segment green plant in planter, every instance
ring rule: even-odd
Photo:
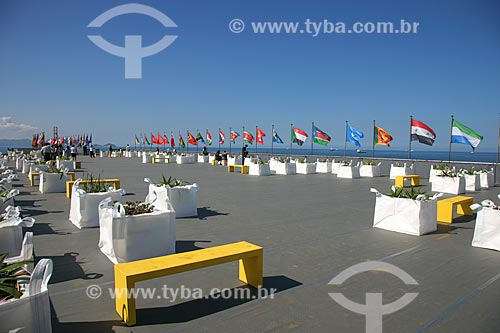
[[[167,179],[163,174],[160,182],[155,185],[158,186],[164,186],[162,185],[168,186],[172,188],[179,186],[187,185],[190,184],[189,182],[182,180],[170,177]]]
[[[286,159],[282,157],[278,157],[277,160],[277,161],[281,163],[285,163],[288,161]]]
[[[82,189],[87,193],[99,193],[106,192],[109,190],[108,189],[107,185],[111,185],[101,182],[100,175],[96,178],[90,173],[89,174],[88,172],[86,180],[89,182],[85,182],[81,184]]]
[[[404,163],[396,162],[392,164],[394,165],[392,166],[397,167],[404,167]]]
[[[257,164],[261,165],[268,164],[268,162],[264,160],[259,160],[258,159]]]
[[[150,204],[138,201],[133,202],[129,201],[127,201],[125,205],[123,205],[125,212],[126,215],[131,215],[131,216],[144,214],[153,212],[154,208],[154,206]]]
[[[29,281],[28,272],[24,268],[25,265],[32,262],[31,260],[12,263],[6,263],[4,262],[7,257],[7,254],[0,254],[0,301],[15,298],[17,299],[21,297],[23,293],[20,283]]]
[[[386,194],[387,196],[397,198],[406,198],[414,200],[420,195],[424,195],[424,200],[429,200],[431,196],[428,196],[424,190],[420,189],[416,189],[413,187],[410,188],[410,190],[399,187],[393,187],[390,193]]]
[[[458,175],[458,173],[449,169],[444,169],[446,170],[441,170],[441,173],[436,176],[440,177],[457,177]]]
[[[342,161],[341,164],[341,166],[350,166],[351,165],[349,161]]]
[[[470,169],[461,169],[460,171],[465,174],[472,175],[476,174],[477,171],[475,167],[471,167]]]
[[[366,160],[368,161],[363,161],[363,165],[369,165],[376,166],[377,164],[375,161],[371,160]]]
[[[64,173],[62,168],[58,168],[53,165],[49,165],[49,166],[45,172],[48,173],[58,173],[60,174],[60,178],[61,180],[64,174]]]
[[[450,170],[450,165],[446,163],[441,163],[443,164],[440,164],[434,167],[435,170],[442,170],[440,171],[446,170]]]
[[[323,163],[329,162],[328,161],[328,159],[318,159],[318,162]]]
[[[306,160],[304,158],[300,158],[296,161],[299,163],[306,163]]]

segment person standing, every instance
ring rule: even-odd
[[[49,144],[47,142],[41,149],[41,151],[44,157],[44,161],[47,162],[51,160],[51,149]]]
[[[112,157],[113,149],[112,145],[110,145],[109,148],[109,156],[107,157],[111,158]]]
[[[70,149],[71,156],[74,162],[75,160],[76,162],[77,156],[77,149],[75,145],[73,144]]]
[[[95,158],[95,150],[93,144],[90,144],[89,149],[90,158]]]
[[[242,149],[242,165],[244,165],[245,158],[248,156],[248,152],[247,147],[249,146],[245,144]]]

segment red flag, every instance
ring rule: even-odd
[[[38,134],[34,134],[32,142],[32,147],[35,148],[37,147],[38,141]]]
[[[221,131],[223,130],[219,130],[219,142],[220,144],[224,144],[225,136],[225,134]]]
[[[171,147],[173,148],[175,147],[175,143],[173,133],[171,133],[171,137],[170,142]]]
[[[152,134],[151,135],[151,142],[154,144],[158,144],[158,141],[156,137]]]
[[[39,144],[40,146],[44,146],[45,144],[45,136],[43,132],[39,139]]]
[[[157,139],[157,143],[160,145],[163,145],[165,143],[163,137],[158,133]]]
[[[262,144],[264,144],[263,138],[265,135],[265,133],[261,130],[258,128],[256,130],[256,139],[257,143]]]
[[[194,145],[196,145],[197,147],[198,143],[193,135],[189,132],[188,133],[188,143]]]

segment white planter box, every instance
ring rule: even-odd
[[[346,166],[340,165],[340,166],[337,173],[337,177],[340,178],[351,178],[353,179],[360,178],[360,167],[358,166]]]
[[[342,163],[343,162],[332,162],[331,170],[332,174],[337,174]]]
[[[361,165],[360,168],[360,177],[377,177],[381,176],[380,166],[380,162],[378,165]]]
[[[34,165],[34,162],[30,162],[26,160],[23,160],[22,164],[22,168],[21,172],[25,174],[29,173],[30,167],[32,165]]]
[[[272,171],[276,171],[279,162],[277,162],[279,161],[273,158],[272,157],[269,161],[270,169]]]
[[[239,155],[238,157],[228,157],[228,165],[234,165],[232,164],[241,165],[242,161],[242,159]]]
[[[255,163],[257,163],[258,159],[256,158],[247,158],[249,157],[245,158],[244,165],[249,166],[250,166]]]
[[[209,163],[212,164],[215,159],[215,155],[209,155]]]
[[[481,188],[480,183],[480,175],[478,174],[471,175],[469,174],[464,174],[465,181],[466,185],[466,191],[480,191]]]
[[[193,164],[194,162],[194,155],[179,156],[179,154],[176,159],[176,163],[179,164]]]
[[[44,193],[66,193],[66,187],[67,175],[58,173],[48,173],[41,171],[40,176],[39,192]]]
[[[390,175],[390,179],[396,179],[396,176],[400,176],[413,174],[413,163],[411,166],[407,166],[405,162],[404,166],[401,167],[391,164]]]
[[[24,157],[17,157],[16,160],[16,165],[15,163],[16,170],[22,170],[23,165]]]
[[[208,155],[204,156],[206,155],[198,155],[198,157],[197,162],[200,163],[208,163],[209,161],[209,157]]]
[[[57,168],[61,168],[66,169],[69,171],[75,171],[73,161],[71,160],[59,160],[59,158],[56,162],[56,164]]]
[[[301,163],[297,162],[296,165],[296,173],[299,174],[315,174],[316,172],[316,165],[313,163]]]
[[[269,176],[270,174],[270,164],[251,164],[249,167],[249,175],[264,176]]]
[[[316,172],[319,173],[331,173],[332,171],[332,166],[331,162],[327,161],[328,162],[321,162],[317,161],[316,164]]]
[[[5,218],[0,224],[0,253],[6,253],[10,256],[14,256],[19,254],[22,249],[23,237],[22,228],[25,227],[29,228],[32,227],[35,221],[33,218],[20,218],[19,208],[17,207],[15,208],[11,206],[10,208],[5,210],[6,211]]]
[[[166,211],[155,210],[154,212],[135,216],[128,216],[124,215],[124,210],[120,203],[110,206],[110,199],[105,199],[99,205],[100,240],[98,245],[100,249],[114,264],[132,261],[167,255],[175,253],[176,237],[176,230],[175,211],[171,208]]]
[[[470,207],[478,211],[476,216],[476,220],[472,246],[496,250],[500,252],[500,210],[494,209],[490,206],[494,203],[488,200],[482,201],[482,206],[476,203]]]
[[[432,184],[431,191],[436,192],[448,193],[453,194],[465,194],[465,177],[441,177],[437,176]]]
[[[148,178],[144,178],[145,182],[149,183],[147,202],[152,202],[156,209],[163,210],[167,210],[170,204],[175,211],[177,218],[188,217],[194,217],[198,216],[197,207],[197,193],[199,189],[196,183],[191,185],[177,186],[173,188],[166,186],[157,186]]]
[[[100,157],[105,157],[105,152],[101,150],[99,154]]]
[[[285,162],[286,163],[278,162],[277,161],[276,167],[276,171],[275,169],[276,174],[287,175],[292,175],[296,174],[296,165],[295,163],[291,163]]]
[[[21,298],[0,302],[0,320],[2,331],[9,332],[52,332],[49,295],[47,286],[52,274],[52,261],[49,259],[41,259],[37,264],[31,275],[29,283],[24,293]]]
[[[435,195],[432,199],[427,201],[402,198],[393,198],[382,194],[374,189],[370,190],[376,194],[376,201],[375,206],[373,227],[402,233],[412,235],[420,236],[437,230],[437,223],[436,219],[437,209],[437,199],[441,194]]]
[[[87,193],[75,182],[72,189],[69,220],[77,227],[80,228],[99,227],[99,203],[106,198],[111,198],[111,200],[121,202],[121,196],[125,194],[124,189],[114,190],[114,189],[107,192],[97,193]]]
[[[143,153],[142,156],[142,162],[143,164],[147,164],[152,162],[152,157],[146,153]]]
[[[492,169],[491,171],[485,172],[480,172],[480,187],[483,188],[489,188],[494,186],[494,174]]]

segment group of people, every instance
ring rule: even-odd
[[[51,145],[50,143],[46,143],[41,149],[41,152],[45,161],[46,162],[54,160],[58,157],[63,157],[72,158],[75,162],[78,154],[78,150],[75,144],[70,146],[65,144],[57,144]],[[95,158],[95,151],[94,147],[91,143],[88,149],[85,145],[84,148],[85,154],[89,154],[91,158]]]
[[[215,154],[215,160],[218,164],[227,165],[228,155],[227,151],[225,149],[222,154],[218,149]],[[242,163],[243,165],[245,159],[248,155],[248,145],[244,145],[242,149]],[[208,147],[204,147],[203,155],[204,153],[204,155],[208,155],[208,149],[205,154],[205,149]]]

